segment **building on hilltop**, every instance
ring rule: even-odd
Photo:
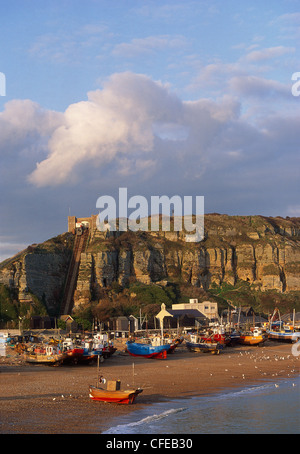
[[[89,217],[84,217],[78,218],[75,216],[68,216],[68,232],[75,232],[76,228],[81,224],[83,224],[90,229],[91,233],[92,232],[96,229],[96,222],[98,215],[92,215]]]

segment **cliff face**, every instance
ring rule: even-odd
[[[161,281],[185,282],[208,290],[213,283],[219,285],[225,282],[235,284],[238,279],[247,281],[260,290],[275,289],[282,292],[300,291],[300,218],[290,219],[242,216],[230,216],[213,214],[205,216],[205,239],[198,243],[188,243],[184,241],[184,234],[175,232],[130,232],[105,237],[103,233],[95,232],[86,249],[82,254],[74,300],[75,306],[98,298],[100,288],[109,287],[114,281],[124,286],[134,279],[144,283],[157,283]],[[0,266],[0,282],[19,289],[19,299],[25,299],[27,289],[45,301],[48,307],[56,307],[60,301],[69,263],[72,245],[72,234],[66,234],[56,241],[55,247],[47,248],[42,245],[25,251],[20,255]]]
[[[12,258],[3,262],[0,266],[0,282],[18,291],[18,298],[20,302],[31,302],[31,293],[35,295],[50,309],[56,310],[59,305],[63,290],[66,276],[72,251],[73,241],[72,235],[66,235],[59,236],[40,245],[32,245]]]
[[[75,304],[86,302],[90,296],[90,291],[97,299],[97,289],[111,285],[115,280],[123,287],[133,278],[144,283],[158,282],[163,280],[188,282],[195,286],[209,289],[213,283],[219,285],[225,282],[235,284],[238,279],[247,281],[260,290],[275,289],[282,292],[300,291],[300,219],[267,218],[258,216],[247,216],[205,215],[205,239],[198,243],[186,243],[182,232],[137,233],[128,232],[116,238],[103,239],[99,234],[89,246],[82,258],[75,296]]]

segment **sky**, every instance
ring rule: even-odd
[[[39,243],[66,231],[68,214],[81,217],[97,214],[96,202],[100,196],[109,195],[117,200],[119,188],[127,188],[129,197],[139,195],[149,198],[153,195],[205,196],[205,213],[217,212],[233,215],[300,216],[300,97],[292,79],[293,74],[300,72],[300,0],[180,0],[0,0],[0,123],[0,197],[1,203],[0,262],[33,243]]]

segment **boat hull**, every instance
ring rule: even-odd
[[[98,401],[115,403],[124,404],[132,404],[135,400],[137,395],[144,391],[141,389],[119,391],[121,390],[114,391],[110,391],[92,386],[89,386],[89,396],[91,400]]]
[[[54,355],[36,354],[28,354],[26,355],[25,356],[25,361],[29,363],[36,364],[57,365],[62,364],[63,360],[65,359],[65,355],[61,354]]]
[[[131,356],[149,358],[162,359],[166,359],[167,355],[167,353],[169,350],[172,344],[168,344],[159,346],[153,346],[149,344],[141,344],[128,342],[126,343],[128,352]]]
[[[240,337],[240,335],[236,334],[232,335],[230,335],[230,341],[228,345],[233,346],[239,343]]]
[[[266,338],[263,336],[250,336],[246,335],[246,336],[241,335],[238,341],[240,344],[245,345],[258,345],[264,342],[265,342]]]
[[[201,338],[204,342],[209,343],[218,343],[222,345],[227,345],[230,343],[230,339],[229,336],[225,336],[222,334],[214,334],[208,337],[206,336],[201,336]]]
[[[198,343],[190,342],[186,341],[186,345],[188,349],[189,350],[195,352],[200,352],[204,353],[219,354],[221,349],[224,347],[221,344],[217,343]]]
[[[276,341],[293,343],[299,341],[300,339],[300,332],[295,333],[270,331],[268,333],[268,337],[270,340],[274,340]]]

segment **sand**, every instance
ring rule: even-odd
[[[53,367],[40,365],[29,365],[23,362],[20,356],[12,356],[8,358],[0,357],[0,434],[98,434],[106,430],[114,424],[122,424],[122,417],[130,412],[136,411],[154,402],[161,402],[176,398],[186,399],[192,396],[199,396],[217,392],[233,387],[248,386],[267,380],[278,381],[282,378],[299,375],[299,356],[292,355],[292,345],[268,341],[262,347],[238,346],[225,348],[220,355],[189,352],[184,345],[179,346],[173,354],[168,355],[166,360],[135,358],[121,350],[121,345],[116,353],[101,364],[101,374],[108,380],[121,380],[121,388],[141,387],[144,389],[132,406],[91,401],[88,394],[88,385],[97,383],[97,364]]]

